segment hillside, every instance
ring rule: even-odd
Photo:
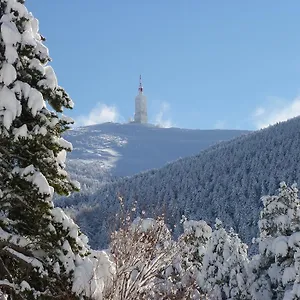
[[[247,131],[233,130],[193,130],[174,128],[160,128],[150,125],[105,123],[91,126],[76,128],[68,132],[65,137],[68,141],[72,142],[74,150],[68,156],[68,168],[73,178],[78,179],[83,185],[83,189],[86,186],[95,188],[105,182],[113,180],[117,177],[134,175],[142,171],[161,167],[169,162],[176,160],[181,157],[185,157],[197,154],[202,150],[221,141],[228,140],[240,135],[247,133]]]
[[[278,187],[278,183],[283,180],[289,183],[300,182],[300,118],[296,118],[266,129],[243,136],[231,141],[221,143],[200,153],[196,156],[179,160],[160,169],[147,172],[128,178],[122,179],[115,183],[107,185],[94,194],[83,197],[77,196],[78,205],[74,207],[74,211],[80,211],[77,215],[77,220],[84,232],[88,234],[94,247],[101,247],[107,243],[107,233],[111,228],[111,221],[119,208],[117,195],[122,195],[127,207],[131,207],[135,200],[138,204],[138,211],[144,210],[149,214],[165,211],[169,225],[178,223],[182,214],[194,219],[204,219],[211,223],[218,216],[228,225],[235,228],[246,242],[250,243],[252,238],[257,232],[258,211],[261,205],[260,198],[263,194],[273,193]]]

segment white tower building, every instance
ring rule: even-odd
[[[140,76],[140,81],[138,90],[138,94],[135,99],[135,109],[134,122],[137,123],[143,123],[143,124],[148,122],[147,109],[147,99],[145,95],[143,93],[143,89],[141,75]]]

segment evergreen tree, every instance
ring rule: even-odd
[[[199,291],[203,289],[203,282],[201,274],[203,262],[203,258],[207,249],[207,243],[211,236],[212,230],[210,226],[206,222],[202,220],[198,221],[190,220],[184,220],[183,224],[184,232],[179,238],[180,255],[181,283],[187,286],[195,280],[197,283]]]
[[[205,297],[203,293],[203,282],[201,274],[203,257],[206,250],[207,242],[211,234],[211,227],[203,220],[198,221],[192,220],[187,220],[184,216],[182,220],[184,232],[178,239],[177,246],[177,252],[173,259],[171,264],[165,270],[164,274],[166,290],[170,292],[168,296],[174,296],[169,299],[178,299],[182,296],[182,299],[202,299]]]
[[[214,299],[220,300],[231,299],[250,299],[247,291],[246,282],[247,275],[246,274],[246,267],[248,262],[247,253],[247,245],[243,244],[236,234],[231,230],[228,234],[223,227],[221,222],[217,219],[215,228],[208,243],[206,252],[203,259],[203,263],[202,274],[205,285],[206,292]]]
[[[0,153],[0,291],[7,295],[9,299],[76,299],[82,296],[91,296],[93,289],[90,285],[87,292],[86,285],[82,280],[80,272],[90,270],[86,275],[90,282],[94,273],[93,258],[89,253],[86,237],[81,234],[76,224],[58,208],[54,208],[52,199],[54,192],[66,195],[78,189],[76,182],[72,182],[65,170],[66,151],[71,151],[72,145],[62,138],[61,134],[68,129],[72,121],[62,115],[64,108],[73,108],[73,103],[66,92],[58,85],[54,70],[47,64],[50,60],[48,50],[43,44],[43,39],[38,30],[38,22],[24,5],[24,0],[0,0]]]
[[[263,209],[260,215],[259,225],[260,235],[257,240],[259,245],[259,255],[252,260],[250,267],[250,288],[253,299],[261,300],[264,299],[299,299],[292,297],[292,290],[298,271],[294,261],[299,251],[300,223],[300,202],[297,195],[298,191],[295,185],[289,187],[282,181],[278,195],[272,196],[266,196],[262,198],[263,204]]]

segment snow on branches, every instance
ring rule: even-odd
[[[65,169],[66,152],[72,150],[72,145],[61,137],[62,133],[68,129],[73,120],[60,114],[65,110],[73,107],[73,102],[65,91],[59,85],[54,71],[50,65],[49,51],[43,44],[43,40],[39,33],[39,23],[27,9],[23,0],[0,0],[0,202],[0,291],[11,298],[18,299],[77,299],[101,293],[101,280],[95,274],[102,274],[100,278],[105,278],[97,266],[101,262],[100,266],[111,265],[105,253],[91,251],[87,243],[87,239],[80,231],[77,225],[62,211],[53,205],[53,193],[67,195],[79,189],[78,184],[70,179]],[[78,274],[85,271],[86,279],[80,280]]]

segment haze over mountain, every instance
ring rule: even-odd
[[[183,214],[192,219],[202,219],[213,222],[217,216],[227,225],[237,230],[241,236],[247,243],[251,243],[251,238],[257,235],[257,222],[261,205],[260,197],[266,194],[273,193],[278,187],[279,182],[284,180],[289,183],[299,182],[300,178],[300,118],[296,118],[286,122],[237,138],[231,141],[221,143],[203,151],[195,156],[179,160],[160,169],[142,173],[130,178],[123,178],[114,183],[106,185],[93,195],[85,194],[84,197],[78,195],[68,202],[61,202],[63,206],[78,203],[73,207],[74,211],[78,211],[76,218],[84,232],[88,234],[94,247],[101,247],[107,244],[107,233],[110,228],[110,221],[119,209],[117,196],[121,195],[125,203],[125,207],[129,209],[136,200],[138,213],[144,210],[150,214],[164,212],[170,225],[178,224]]]

